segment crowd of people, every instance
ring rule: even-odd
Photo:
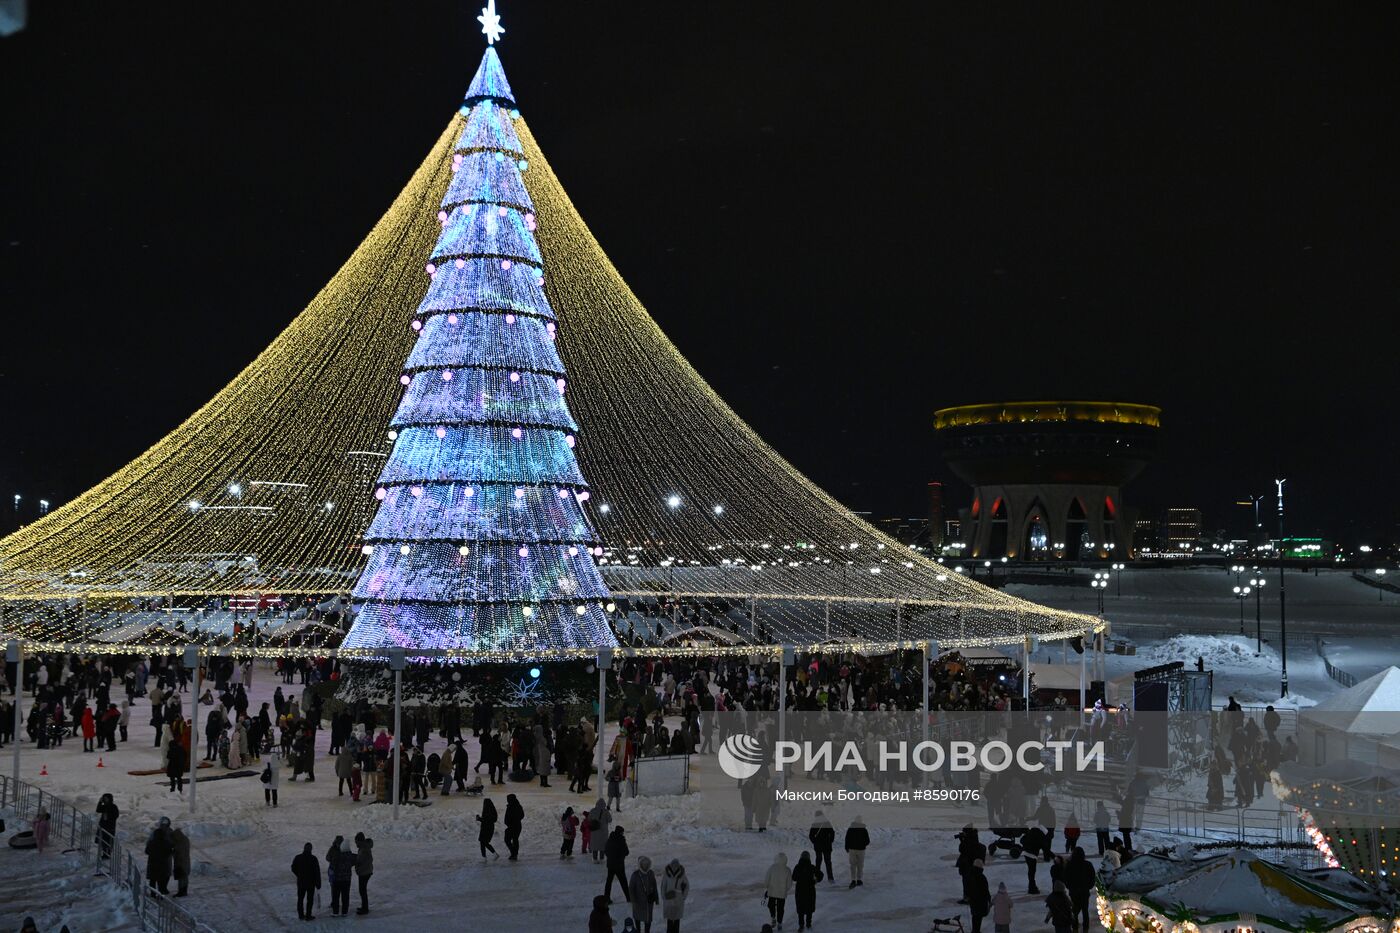
[[[1267,706],[1262,718],[1263,729],[1254,717],[1248,716],[1234,697],[1230,695],[1225,711],[1213,718],[1215,739],[1207,766],[1206,804],[1211,809],[1222,809],[1225,801],[1225,777],[1231,777],[1234,804],[1238,807],[1250,807],[1258,797],[1262,797],[1270,774],[1283,762],[1298,760],[1298,748],[1291,734],[1279,742],[1278,733],[1282,718],[1272,705]]]

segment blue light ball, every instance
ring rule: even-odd
[[[532,667],[530,670],[530,676],[534,679],[539,679],[541,675],[541,670],[537,667]]]

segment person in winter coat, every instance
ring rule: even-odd
[[[1034,826],[1021,836],[1022,852],[1026,866],[1027,878],[1027,893],[1032,895],[1040,893],[1038,888],[1036,876],[1039,862],[1049,843],[1045,833],[1040,827]]]
[[[684,868],[678,860],[673,859],[666,868],[662,876],[660,892],[663,917],[667,922],[667,933],[679,933],[690,886]]]
[[[495,804],[487,797],[483,801],[481,814],[474,818],[480,823],[478,838],[482,858],[486,859],[488,850],[494,859],[500,858],[492,844],[498,815]]]
[[[83,739],[83,752],[93,752],[96,733],[96,722],[92,710],[84,705],[81,714],[80,726]]]
[[[463,791],[467,790],[467,783],[470,772],[469,763],[469,756],[462,741],[458,741],[453,748],[453,777],[458,791]]]
[[[654,907],[659,901],[659,888],[655,874],[651,869],[650,859],[644,856],[639,858],[636,869],[632,874],[630,881],[630,896],[631,910],[637,933],[651,933]]]
[[[1075,917],[1082,919],[1082,929],[1087,931],[1089,922],[1089,900],[1097,881],[1097,874],[1092,865],[1086,858],[1082,847],[1076,847],[1065,870],[1064,880],[1070,896]]]
[[[809,840],[812,844],[817,867],[820,871],[824,866],[826,878],[830,881],[834,881],[834,875],[831,858],[835,837],[835,830],[830,820],[825,817],[823,811],[819,810],[815,812],[815,819],[809,831]]]
[[[1098,850],[1098,854],[1102,856],[1109,843],[1110,835],[1110,815],[1104,803],[1101,799],[1096,803],[1094,815],[1094,823]]]
[[[533,730],[534,750],[534,767],[540,778],[540,787],[549,787],[548,778],[550,772],[551,744],[545,732],[545,726],[536,723]]]
[[[353,871],[357,860],[356,855],[350,851],[342,836],[337,835],[326,855],[327,873],[332,893],[332,915],[349,915],[349,894]]]
[[[118,725],[121,741],[125,743],[128,739],[128,734],[131,710],[131,703],[129,699],[122,701],[120,709],[120,717],[118,721]]]
[[[264,786],[265,806],[278,807],[278,792],[280,781],[280,773],[281,769],[277,761],[269,759],[265,766],[261,779]]]
[[[1073,907],[1065,885],[1062,881],[1056,880],[1052,892],[1046,899],[1047,912],[1044,921],[1051,924],[1055,933],[1068,933],[1072,930],[1074,915]]]
[[[991,905],[990,890],[983,869],[983,860],[977,859],[970,866],[964,877],[964,888],[971,914],[971,933],[981,933],[982,919],[987,916]]]
[[[848,855],[851,875],[850,888],[863,885],[863,869],[865,857],[865,852],[870,842],[869,834],[860,816],[856,815],[846,833],[844,840],[844,847]]]
[[[770,916],[776,925],[781,926],[784,918],[786,898],[792,879],[791,872],[788,866],[787,857],[784,853],[778,853],[767,871],[765,882],[765,895]]]
[[[313,910],[315,893],[321,886],[321,875],[320,864],[313,852],[313,844],[307,841],[301,854],[294,858],[291,867],[297,886],[297,909],[299,920],[315,920]]]
[[[610,900],[601,894],[593,898],[593,908],[589,916],[588,933],[610,933],[613,929],[613,922],[610,916],[609,909]]]
[[[611,833],[612,813],[608,806],[602,798],[598,798],[593,808],[584,814],[584,822],[590,824],[590,832],[597,835],[598,839],[605,843]],[[598,844],[592,851],[594,863],[603,860],[603,844]]]
[[[148,860],[146,875],[150,886],[162,894],[169,894],[168,885],[173,865],[173,843],[171,837],[169,818],[162,817],[148,839],[144,850]]]
[[[1013,905],[1013,901],[1004,882],[1000,882],[995,895],[992,900],[992,906],[991,910],[995,933],[1010,933],[1010,928]]]
[[[1082,830],[1072,812],[1067,818],[1064,829],[1065,845],[1065,852],[1072,852],[1073,848],[1078,845]]]
[[[348,747],[343,746],[337,754],[334,768],[338,783],[338,796],[343,796],[347,785],[350,781],[353,765],[353,755]]]
[[[166,773],[170,781],[169,792],[173,792],[177,790],[183,795],[186,755],[182,752],[177,735],[172,735],[167,748]]]
[[[439,761],[438,770],[441,782],[441,795],[449,797],[452,781],[452,776],[454,772],[454,758],[455,750],[454,746],[449,744],[444,751]]]
[[[354,839],[357,851],[355,863],[355,872],[358,878],[360,905],[356,912],[359,915],[366,915],[369,911],[368,885],[374,870],[373,855],[373,840],[362,833],[357,833]]]
[[[823,877],[819,865],[815,863],[808,851],[803,851],[800,858],[791,875],[794,887],[794,904],[798,919],[798,930],[805,930],[812,926],[815,907],[817,886]]]
[[[518,860],[519,848],[519,841],[522,829],[524,811],[515,794],[508,794],[504,818],[505,831],[503,838],[510,854],[507,860]]]
[[[190,840],[181,828],[175,828],[171,833],[173,877],[178,883],[176,897],[182,897],[187,896],[191,865]]]
[[[120,810],[115,803],[112,794],[106,793],[100,798],[95,812],[98,818],[100,857],[105,858],[110,858]]]
[[[560,822],[562,834],[562,841],[560,852],[560,859],[572,858],[575,838],[577,834],[579,823],[579,818],[575,816],[573,808],[569,806],[564,813]]]
[[[625,838],[623,826],[615,828],[607,838],[604,849],[607,871],[604,895],[611,902],[611,890],[614,877],[618,882],[624,899],[630,899],[625,867],[625,860],[630,852]]]
[[[41,855],[46,847],[51,825],[50,816],[47,810],[41,808],[32,824],[31,828],[35,839],[37,852]]]

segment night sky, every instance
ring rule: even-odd
[[[1290,531],[1324,530],[1346,541],[1396,533],[1397,193],[1395,20],[1365,4],[1282,7],[959,4],[701,4],[501,0],[502,58],[524,115],[588,224],[663,329],[729,403],[784,455],[851,508],[886,515],[924,515],[924,482],[948,478],[930,423],[939,406],[1027,398],[1110,398],[1164,407],[1163,454],[1126,497],[1142,507],[1202,506],[1211,525],[1224,527],[1233,499],[1272,491],[1272,476],[1289,476]],[[79,4],[33,3],[29,31],[0,42],[0,302],[9,324],[0,363],[6,444],[0,450],[0,493],[65,501],[138,454],[214,394],[285,326],[349,254],[405,182],[458,104],[483,50],[475,3]]]

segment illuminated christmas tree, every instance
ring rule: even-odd
[[[590,497],[574,453],[578,430],[566,403],[567,376],[556,348],[557,323],[544,289],[547,274],[535,236],[536,215],[521,174],[529,168],[512,124],[519,114],[496,52],[489,46],[460,109],[465,123],[452,155],[452,179],[437,215],[443,230],[425,266],[431,285],[409,323],[419,336],[400,377],[404,392],[390,427],[393,446],[376,487],[378,510],[365,535],[366,565],[352,592],[359,612],[346,647],[398,646],[522,652],[610,646],[616,643],[608,621],[608,592],[594,561],[597,541],[580,504]],[[499,36],[499,25],[482,22],[491,41]]]

